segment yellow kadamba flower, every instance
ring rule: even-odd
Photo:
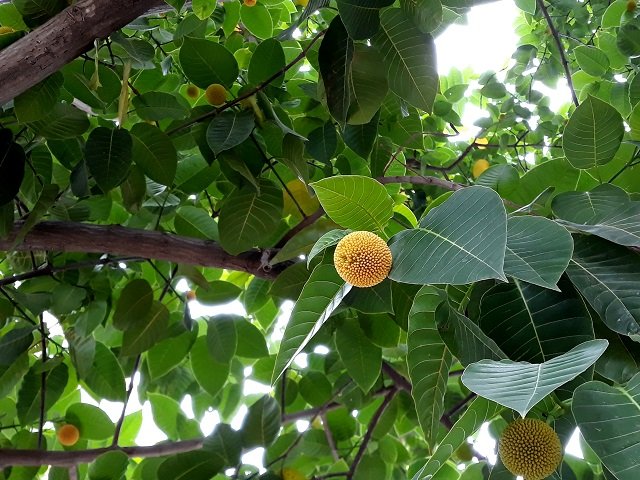
[[[338,273],[342,279],[356,287],[370,287],[381,283],[387,276],[391,268],[392,262],[391,252],[385,241],[373,233],[365,231],[355,231],[342,238],[337,245],[334,255],[334,263]]]
[[[499,446],[499,455],[504,465],[512,474],[521,476],[526,480],[543,480],[553,473],[562,461],[562,446],[558,436],[552,428],[541,420],[528,418],[517,420],[507,426],[500,439]]]

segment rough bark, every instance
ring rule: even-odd
[[[4,104],[29,88],[40,82],[89,49],[96,38],[104,38],[113,32],[121,28],[153,8],[164,4],[163,0],[81,0],[67,8],[33,31],[0,52],[0,105]]]
[[[16,224],[12,233],[6,240],[0,240],[0,250],[39,250],[69,252],[102,253],[146,258],[247,272],[266,279],[275,279],[280,269],[264,270],[261,252],[252,252],[234,256],[227,253],[215,242],[180,236],[161,232],[127,228],[116,225],[94,225],[69,222],[48,221],[40,223],[30,230],[23,242],[13,248],[14,240],[21,226],[20,222]]]

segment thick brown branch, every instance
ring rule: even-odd
[[[110,451],[120,451],[132,458],[145,458],[176,454],[201,449],[204,439],[196,439],[178,442],[159,444],[151,446],[142,446],[115,448],[109,447],[96,449],[73,451],[52,451],[0,449],[0,467],[13,466],[39,466],[43,465],[58,466],[72,466],[82,463],[89,463],[93,461],[99,456]]]
[[[27,235],[23,242],[15,248],[19,250],[39,250],[71,252],[99,253],[117,255],[126,255],[196,265],[228,269],[247,272],[266,279],[275,279],[280,270],[277,266],[268,272],[263,268],[260,252],[253,252],[234,256],[227,253],[216,242],[196,239],[161,232],[127,228],[115,225],[94,225],[69,222],[51,222],[38,223]],[[17,222],[12,233],[6,240],[0,240],[0,250],[11,250],[15,237],[22,224]]]
[[[575,90],[573,83],[568,61],[558,32],[552,20],[544,3],[544,0],[536,0],[539,7],[545,19],[556,44],[558,50],[568,86],[571,93],[572,100],[575,106],[579,106],[579,102]]]
[[[67,8],[38,28],[0,52],[0,106],[52,74],[90,48],[95,39],[106,37],[143,14],[153,7],[165,3],[161,0],[81,0]]]

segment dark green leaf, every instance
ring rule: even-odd
[[[131,136],[127,130],[119,129],[111,129],[104,127],[98,127],[91,132],[85,147],[85,157],[87,166],[101,189],[106,192],[119,185],[124,181],[127,176],[132,160],[132,152],[133,142]]]

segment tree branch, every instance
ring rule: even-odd
[[[155,6],[162,4],[162,0],[81,0],[67,8],[21,39],[0,51],[0,106],[46,78],[83,53],[91,48],[95,39],[103,38],[126,25]]]
[[[160,444],[149,446],[119,447],[108,447],[95,449],[72,451],[13,450],[9,449],[0,449],[0,466],[39,466],[44,465],[70,467],[80,463],[92,463],[98,456],[111,451],[120,451],[132,458],[136,457],[143,458],[156,457],[181,453],[200,449],[203,445],[204,439],[195,439],[177,442]]]
[[[553,37],[559,52],[560,57],[563,68],[564,68],[566,80],[571,93],[572,100],[575,106],[579,106],[579,102],[575,90],[572,79],[568,61],[563,46],[561,42],[559,33],[552,20],[544,3],[544,0],[535,0],[545,19]]]
[[[405,183],[410,183],[416,185],[433,185],[445,189],[455,191],[466,187],[463,185],[436,177],[426,176],[389,176],[387,177],[379,177],[375,180],[382,184]]]
[[[128,228],[115,225],[95,225],[70,222],[47,221],[39,223],[27,234],[23,242],[14,249],[13,244],[22,222],[16,223],[9,237],[0,241],[0,250],[39,250],[71,252],[99,253],[156,259],[179,263],[221,268],[246,272],[267,279],[275,279],[284,267],[279,265],[268,271],[263,268],[260,252],[249,252],[234,256],[227,253],[216,242],[186,237],[160,232]]]

